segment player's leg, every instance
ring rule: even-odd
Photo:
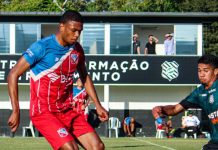
[[[69,132],[67,128],[63,124],[57,117],[50,113],[46,113],[48,114],[42,114],[35,117],[31,117],[33,124],[40,133],[42,134],[55,150],[78,150],[78,146],[73,137]]]
[[[194,137],[195,132],[197,135],[197,126],[194,126],[190,128],[193,130],[192,136]]]
[[[105,146],[104,148],[104,144],[99,137],[96,132],[90,132],[85,134],[84,134],[78,137],[78,140],[82,145],[85,149],[100,150],[104,150]]]
[[[167,125],[165,127],[165,132],[168,139],[169,137],[169,129]]]
[[[126,136],[127,134],[127,126],[124,122],[123,127],[123,129]]]
[[[130,123],[130,125],[131,135],[134,136],[135,127],[135,123],[134,122]]]
[[[127,132],[128,136],[131,136],[131,132],[130,125],[126,125]]]
[[[84,149],[101,150],[105,149],[104,148],[104,145],[100,138],[95,131],[91,126],[84,118],[82,115],[78,115],[73,121],[72,124],[72,128],[71,126],[73,133],[72,133],[76,138],[77,136],[77,139]]]
[[[203,146],[202,150],[218,150],[218,144],[212,143],[213,142],[208,142],[207,144]]]
[[[68,142],[63,145],[58,149],[60,150],[78,150],[78,146],[77,145],[74,141],[69,141],[71,142]]]

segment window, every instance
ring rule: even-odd
[[[84,24],[83,31],[81,37],[81,44],[83,47],[85,54],[104,54],[104,24]]]
[[[10,47],[10,37],[9,24],[0,24],[0,53],[9,53]]]
[[[132,34],[131,36],[132,30],[131,25],[114,25],[112,24],[110,28],[110,53],[113,54],[131,54],[131,40]]]
[[[179,55],[179,54],[186,55],[196,55],[197,53],[197,44],[198,36],[197,38],[198,32],[198,26],[196,25],[175,25],[175,30],[176,36],[175,34],[176,46],[176,54]],[[200,40],[199,42],[201,42]]]
[[[38,25],[36,24],[16,24],[15,31],[16,29],[15,33],[16,31],[15,36],[16,34],[15,45],[16,53],[23,53],[30,45],[36,41],[37,41],[37,33],[38,35],[37,31],[38,31],[37,29]]]

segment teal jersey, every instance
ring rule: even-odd
[[[191,94],[184,99],[180,104],[186,109],[191,108],[200,108],[205,112],[209,119],[211,132],[211,141],[217,143],[218,143],[218,80],[216,80],[210,88],[206,90],[204,86],[205,85],[202,85],[194,90]]]

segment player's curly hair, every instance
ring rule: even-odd
[[[202,56],[201,56],[198,61],[198,64],[202,63],[203,64],[208,64],[214,67],[214,68],[218,68],[218,57],[214,55],[210,54],[206,54]]]
[[[61,17],[59,23],[65,23],[69,21],[74,21],[83,23],[83,19],[82,15],[78,12],[74,10],[68,10],[66,11],[65,11],[63,15]]]

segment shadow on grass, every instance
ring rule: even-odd
[[[147,146],[151,147],[152,145],[120,145],[120,146],[111,146],[110,148],[138,148],[138,147],[147,147]],[[109,147],[108,147],[109,148]]]

